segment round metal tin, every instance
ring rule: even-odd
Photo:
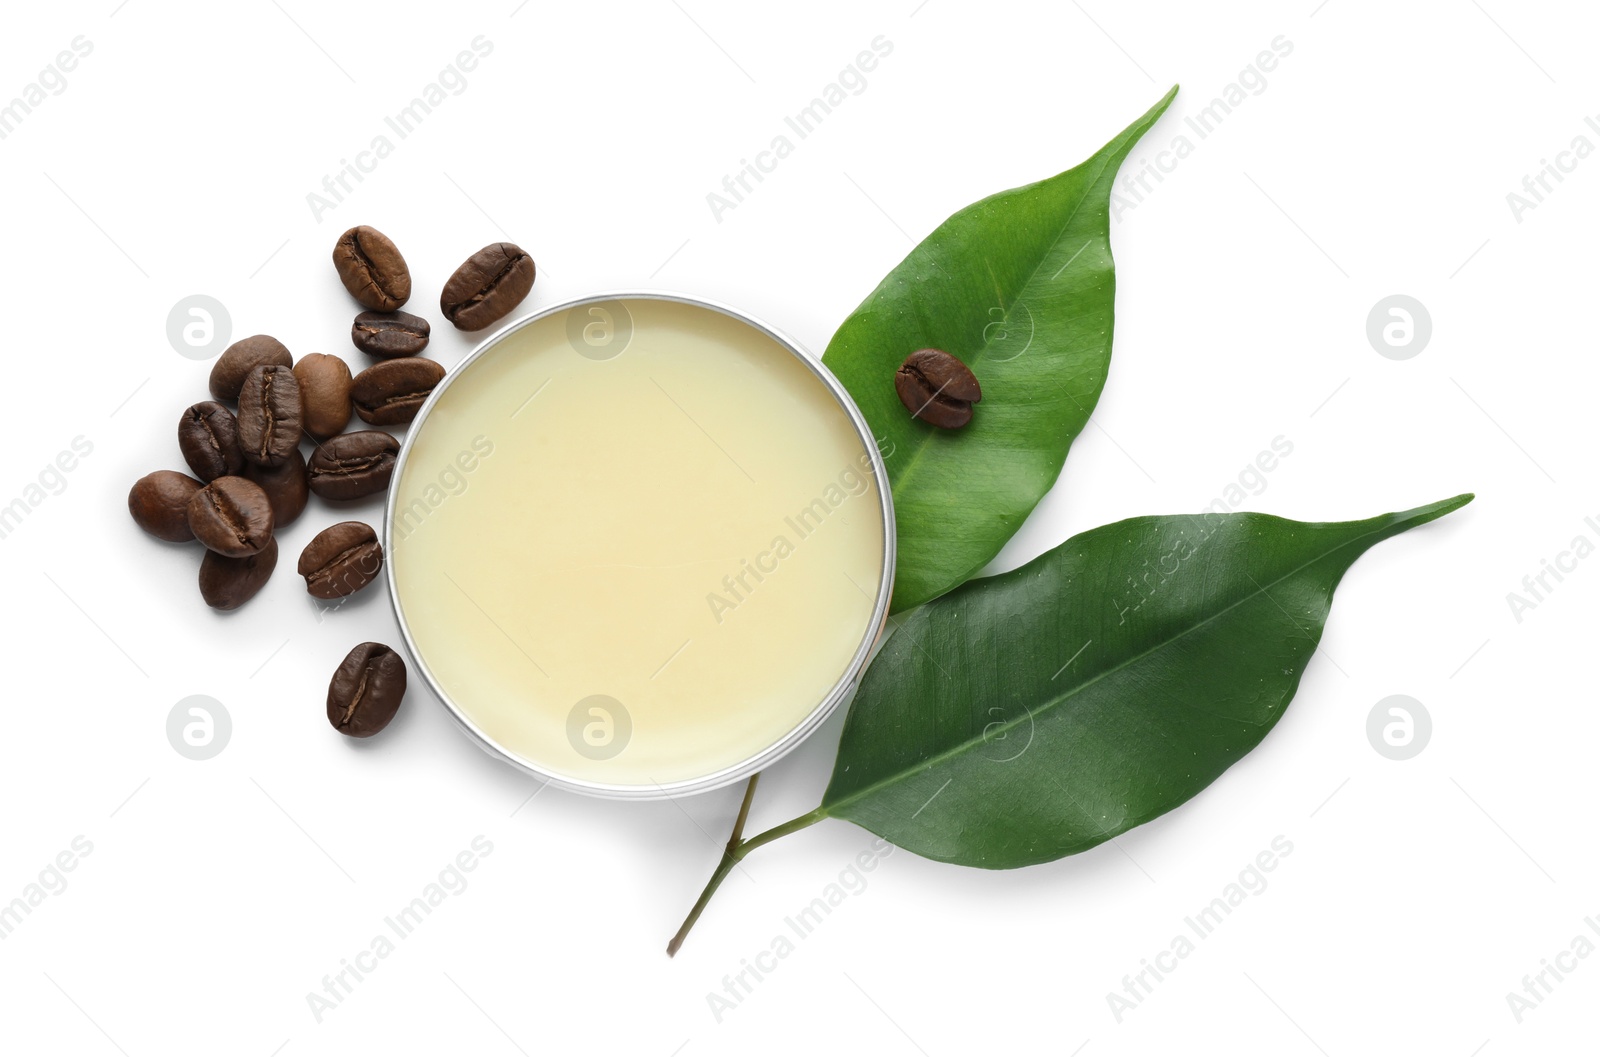
[[[413,637],[396,587],[394,562],[385,561],[385,581],[405,646],[428,685],[474,742],[491,755],[560,788],[588,795],[616,799],[658,800],[707,791],[733,784],[773,764],[811,734],[854,688],[885,625],[892,592],[895,563],[895,524],[889,478],[875,439],[855,403],[833,374],[784,333],[745,313],[713,300],[660,291],[615,291],[566,301],[519,318],[499,329],[450,370],[419,410],[401,447],[385,505],[383,544],[386,555],[392,552],[399,488],[416,437],[425,429],[428,416],[446,389],[481,357],[513,333],[541,319],[587,305],[613,301],[654,300],[676,302],[720,313],[763,333],[805,365],[822,382],[847,415],[871,459],[879,499],[884,539],[884,560],[871,615],[863,637],[846,668],[832,688],[802,721],[773,743],[737,764],[700,777],[650,786],[588,782],[548,771],[499,743],[468,716],[439,683]]]

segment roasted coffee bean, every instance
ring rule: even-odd
[[[307,506],[309,495],[309,478],[307,462],[297,447],[281,466],[267,468],[246,463],[242,475],[262,488],[268,498],[273,514],[275,531],[289,525],[299,517]]]
[[[435,360],[409,357],[382,361],[362,371],[352,380],[351,397],[357,414],[366,423],[382,426],[408,423],[412,420],[433,389],[445,376],[445,368]]]
[[[406,666],[398,654],[383,644],[367,642],[356,646],[340,664],[330,682],[327,700],[327,716],[333,727],[341,733],[353,737],[369,737],[384,729],[396,714],[406,691]]]
[[[969,422],[973,413],[972,405],[981,400],[981,391],[977,379],[968,367],[954,356],[940,350],[928,348],[914,352],[906,359],[895,375],[895,387],[900,399],[913,416],[936,426],[947,429],[959,428]]]
[[[184,412],[178,426],[178,442],[185,461],[201,480],[208,482],[222,476],[235,475],[241,471],[244,461],[238,433],[238,424],[233,412],[218,401],[204,401],[193,405]]]
[[[440,305],[442,313],[460,330],[473,331],[483,329],[506,315],[526,297],[535,281],[535,263],[520,247],[508,242],[499,242],[485,247],[467,259],[448,279],[441,294]]]
[[[297,448],[302,430],[302,403],[299,385],[291,368],[273,365],[254,368],[247,377],[239,399],[239,434],[245,460],[267,469],[282,465]]]
[[[272,574],[278,558],[278,544],[274,538],[260,553],[243,557],[228,557],[209,551],[205,554],[199,569],[199,586],[202,597],[208,606],[225,611],[237,609],[260,591]]]
[[[242,477],[229,476],[219,478],[193,494],[186,509],[188,525],[195,538],[210,550],[229,557],[244,557],[261,552],[272,541],[274,522],[270,501],[260,486]]]
[[[303,428],[314,438],[320,440],[333,436],[343,431],[351,416],[350,391],[352,376],[348,365],[339,357],[313,352],[303,357],[294,365],[293,372],[300,389]]]
[[[321,599],[334,599],[352,594],[378,579],[383,559],[382,548],[374,528],[362,522],[346,521],[322,530],[306,547],[298,560],[298,572],[305,578],[309,595]]]
[[[331,500],[351,500],[369,496],[382,491],[388,486],[400,448],[400,442],[388,433],[376,429],[342,434],[325,441],[313,453],[309,461],[310,489],[320,497]]]
[[[292,366],[292,357],[288,349],[276,339],[267,335],[256,335],[236,341],[226,349],[214,364],[210,373],[209,388],[211,395],[218,400],[236,402],[246,377],[255,367],[265,365]]]
[[[377,312],[367,311],[357,315],[352,326],[351,337],[356,349],[378,358],[393,358],[419,355],[428,345],[431,329],[426,319],[406,312]]]
[[[149,474],[138,480],[129,492],[128,505],[131,516],[139,527],[158,538],[172,542],[188,542],[196,538],[189,526],[187,510],[190,499],[205,486],[201,482],[177,471],[161,470]]]
[[[411,295],[411,278],[406,262],[394,242],[371,226],[361,225],[347,230],[338,240],[333,251],[333,261],[343,285],[358,302],[370,309],[387,312],[400,308]]]

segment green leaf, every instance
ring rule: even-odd
[[[972,582],[911,614],[868,669],[850,711],[820,815],[850,820],[895,844],[932,859],[986,868],[1014,868],[1084,851],[1189,800],[1262,740],[1283,713],[1321,636],[1335,587],[1354,560],[1373,544],[1455,510],[1473,498],[1464,495],[1409,511],[1354,522],[1302,523],[1253,512],[1136,518],[1085,532],[1013,572]]]
[[[1109,198],[1121,161],[1173,100],[1177,87],[1082,165],[1043,181],[997,194],[955,213],[911,252],[838,329],[822,358],[859,405],[885,453],[896,513],[898,554],[893,609],[917,606],[965,581],[996,555],[1058,478],[1071,442],[1084,429],[1105,382],[1111,353],[1115,283],[1109,240]],[[943,349],[966,362],[979,379],[983,394],[970,425],[947,432],[912,418],[895,393],[894,372],[908,354],[926,346]]]

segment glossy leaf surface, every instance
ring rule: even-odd
[[[1084,429],[1105,383],[1111,353],[1115,283],[1109,240],[1109,197],[1121,162],[1172,101],[1177,88],[1080,166],[1040,182],[997,194],[955,213],[917,246],[840,326],[822,358],[859,404],[884,453],[896,510],[898,551],[893,609],[906,610],[958,586],[995,556],[1057,479],[1073,439]],[[894,374],[909,353],[928,347],[942,349],[967,363],[982,385],[982,399],[968,425],[948,432],[913,418],[896,394]]]
[[[925,857],[979,867],[1010,868],[1048,861],[1092,847],[1187,801],[1258,744],[1283,714],[1320,639],[1335,589],[1352,562],[1375,543],[1453,511],[1472,499],[1465,495],[1405,512],[1352,522],[1304,523],[1252,512],[1136,518],[1084,532],[1015,571],[969,583],[911,614],[870,665],[852,705],[821,814],[848,820]]]

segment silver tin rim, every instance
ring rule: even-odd
[[[558,788],[600,798],[634,800],[659,800],[721,788],[763,770],[794,749],[821,725],[853,690],[886,623],[892,593],[896,555],[895,521],[889,479],[877,442],[856,404],[835,376],[796,341],[765,322],[718,301],[665,291],[610,291],[561,302],[515,320],[488,336],[446,374],[410,423],[393,472],[385,504],[382,542],[386,556],[391,554],[399,487],[415,440],[442,393],[482,355],[515,332],[545,317],[590,304],[624,300],[653,300],[674,302],[719,312],[763,332],[807,367],[826,387],[849,418],[871,459],[884,532],[884,564],[867,629],[844,672],[819,704],[782,738],[753,756],[712,774],[665,784],[642,786],[586,782],[548,772],[506,748],[471,720],[440,685],[413,638],[399,600],[393,561],[384,561],[385,581],[391,604],[407,653],[430,687],[471,740],[491,755]]]

